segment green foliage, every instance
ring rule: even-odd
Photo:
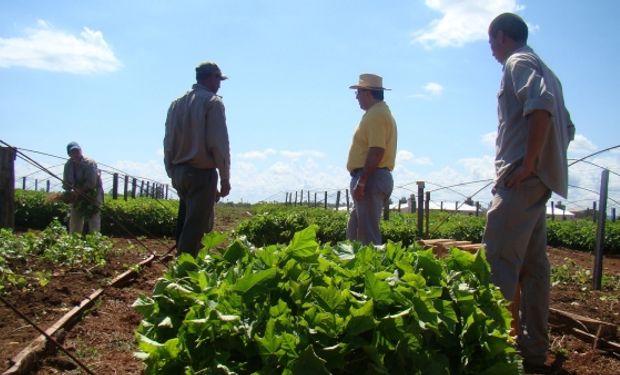
[[[7,229],[0,229],[0,293],[11,287],[23,287],[29,284],[28,278],[33,278],[39,286],[45,286],[49,281],[51,270],[64,266],[69,267],[84,266],[93,267],[106,265],[106,256],[113,248],[110,239],[98,233],[82,236],[77,234],[69,235],[65,227],[55,219],[46,229],[40,232],[34,232],[30,231],[22,235],[18,235]],[[30,270],[26,269],[21,274],[17,274],[12,264],[27,265],[33,261],[42,262],[49,270],[40,270],[29,277]]]
[[[315,224],[319,226],[317,235],[320,241],[334,243],[345,239],[346,225],[348,218],[348,212],[302,207],[288,207],[280,205],[260,205],[255,207],[256,215],[242,222],[237,228],[238,233],[246,236],[249,241],[260,246],[272,243],[286,243],[292,239],[292,234],[306,225]],[[478,243],[482,241],[486,220],[484,215],[479,217],[445,212],[431,212],[429,223],[429,238],[447,238],[457,240],[466,240]],[[591,251],[595,246],[596,224],[586,218],[576,220],[548,220],[548,243],[552,246]],[[391,213],[389,220],[381,220],[380,227],[384,241],[400,242],[405,246],[412,244],[418,239],[417,228],[417,215],[405,213]],[[606,222],[604,250],[606,254],[620,254],[620,222]],[[423,227],[426,232],[426,222]]]
[[[573,249],[580,250],[592,251],[595,247],[597,224],[591,220],[585,219],[579,219],[575,220],[565,220],[547,221],[548,235],[548,243],[552,246],[561,246]],[[620,254],[620,222],[612,222],[608,221],[605,226],[604,247],[606,253],[613,254]]]
[[[591,270],[578,265],[575,261],[569,258],[565,258],[563,263],[551,268],[551,278],[553,286],[560,285],[567,285],[584,291],[592,289],[592,281],[593,279]],[[601,280],[601,289],[611,293],[611,297],[620,298],[620,275],[609,273],[604,273]]]
[[[271,244],[257,248],[240,238],[234,240],[222,251],[211,251],[225,239],[223,235],[211,234],[203,241],[205,245],[196,259],[184,253],[155,286],[152,297],[140,297],[133,306],[145,317],[138,329],[139,355],[147,363],[146,374],[250,374],[497,374],[518,374],[521,362],[509,336],[510,315],[498,289],[489,282],[489,268],[482,251],[475,255],[455,249],[444,259],[437,259],[432,253],[390,242],[380,248],[347,242],[321,245],[317,242],[317,226],[311,226],[295,234],[288,246]]]
[[[101,209],[101,230],[103,234],[123,236],[135,235],[164,236],[174,237],[176,226],[176,218],[178,211],[178,200],[158,200],[151,198],[140,198],[130,199],[126,201],[122,199],[115,200],[107,196]],[[15,195],[16,204],[15,221],[16,226],[20,228],[37,229],[45,229],[55,218],[63,222],[68,222],[69,205],[57,199],[53,199],[53,194],[44,192],[16,190]]]
[[[238,233],[247,236],[249,241],[259,246],[267,244],[286,243],[292,239],[294,233],[312,224],[318,224],[317,236],[320,242],[334,243],[345,239],[348,212],[329,209],[285,206],[274,204],[247,206],[248,211],[256,212],[253,217],[242,222],[237,228]],[[174,237],[178,208],[178,200],[158,200],[150,198],[140,198],[125,200],[114,200],[108,197],[102,208],[102,234],[125,236],[130,234]],[[42,229],[48,226],[54,218],[66,222],[68,206],[64,203],[49,199],[49,195],[43,192],[16,190],[16,226],[21,228]],[[429,221],[429,238],[446,238],[476,242],[481,242],[486,219],[483,215],[479,217],[432,211]],[[548,220],[548,243],[553,246],[590,251],[595,247],[596,224],[586,218],[576,220]],[[381,221],[380,227],[384,240],[400,242],[406,247],[417,240],[417,215],[392,212],[388,221]],[[607,222],[605,234],[605,254],[620,254],[620,222]],[[218,204],[216,208],[218,213],[216,220],[230,220],[231,211],[239,209],[229,204]]]
[[[39,229],[45,229],[55,219],[64,221],[68,215],[69,207],[67,204],[57,200],[49,199],[50,195],[48,193],[37,191],[28,191],[19,189],[15,191],[15,225],[20,228]]]
[[[121,199],[115,200],[111,199],[107,199],[104,203],[102,210],[102,232],[109,235],[127,236],[130,234],[136,235],[163,236],[173,237],[176,229],[176,220],[178,209],[178,201],[174,200],[158,200],[151,198],[136,198],[126,200]]]
[[[317,238],[322,242],[335,242],[345,240],[347,220],[346,213],[329,210],[310,208],[288,208],[276,205],[261,205],[254,210],[258,213],[251,218],[243,221],[236,228],[236,233],[246,236],[249,241],[259,246],[268,244],[287,243],[293,238],[294,233],[301,230],[311,224],[318,224]]]

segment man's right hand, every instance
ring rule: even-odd
[[[229,180],[221,180],[220,186],[220,190],[217,194],[218,199],[222,197],[226,197],[230,192],[231,189],[230,182]]]

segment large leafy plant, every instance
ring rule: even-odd
[[[224,241],[224,235],[211,234],[203,239],[204,247],[196,259],[184,253],[156,284],[152,297],[140,297],[133,306],[145,316],[138,329],[140,355],[145,361],[147,374],[418,374],[511,374],[520,372],[520,361],[509,336],[509,313],[498,289],[490,283],[488,265],[482,252],[475,255],[455,249],[445,259],[437,259],[430,250],[407,248],[391,242],[382,247],[364,246],[348,242],[320,246],[316,240],[316,226],[311,226],[295,234],[289,246],[273,245],[256,248],[241,238],[235,240],[220,253],[214,249]]]

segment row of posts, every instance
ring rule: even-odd
[[[411,194],[408,200],[408,206],[411,213],[417,212],[418,218],[417,222],[418,228],[418,238],[428,237],[429,231],[430,201],[430,192],[424,192],[425,185],[424,181],[418,181],[418,200],[416,204],[415,194]],[[304,195],[308,196],[305,201],[308,207],[319,207],[319,196],[317,192],[312,193],[309,191],[300,190],[302,191],[286,192],[285,201],[285,205],[290,206],[302,206],[304,203]],[[384,203],[384,220],[389,220],[389,200]],[[322,204],[324,209],[328,209],[328,193],[326,190],[323,194]],[[339,189],[336,194],[335,208],[337,211],[340,207],[341,193]],[[346,210],[350,211],[350,205],[349,190],[345,188]],[[476,211],[474,215],[479,216],[481,211],[479,202],[475,202]],[[455,211],[458,211],[459,206],[459,202],[455,202]],[[401,203],[399,200],[398,211],[401,211]],[[441,202],[441,209],[443,212],[443,202]],[[313,194],[314,201],[311,195]]]
[[[141,180],[138,188],[138,178],[132,178],[130,183],[130,176],[126,175],[124,177],[123,197],[126,201],[129,197],[133,198],[140,197],[149,197],[159,199],[168,199],[169,187],[167,184],[158,184],[158,183]],[[118,173],[113,173],[112,186],[112,199],[118,199],[119,195],[119,181],[120,177]],[[51,184],[48,178],[45,182],[45,192],[51,192]],[[26,191],[27,185],[27,177],[22,177],[22,189]],[[39,191],[39,183],[38,179],[34,179],[34,190]]]

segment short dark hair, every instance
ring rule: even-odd
[[[384,100],[384,91],[382,90],[369,90],[373,98],[377,100]]]
[[[528,36],[528,27],[524,20],[518,15],[511,13],[503,13],[496,17],[491,23],[489,27],[489,36],[495,37],[499,31],[501,31],[515,41],[526,43]]]

